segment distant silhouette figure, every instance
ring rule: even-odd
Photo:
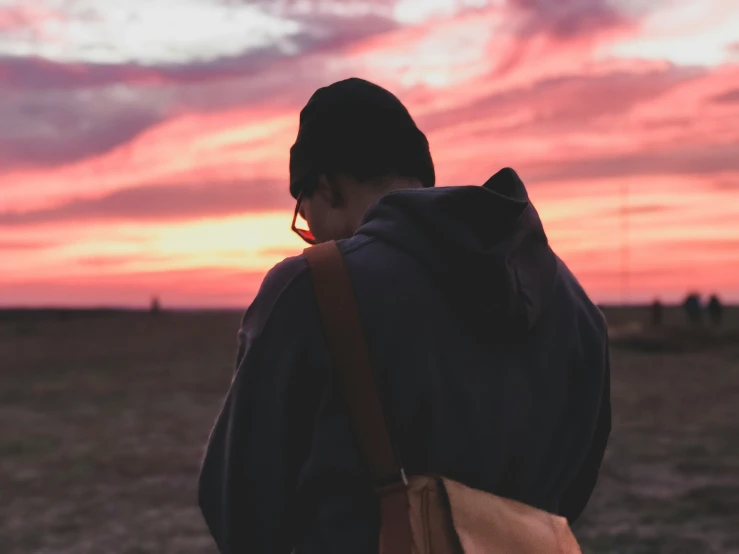
[[[717,326],[721,325],[722,321],[723,313],[723,306],[718,296],[714,294],[711,296],[707,305],[707,310],[709,318],[713,324]]]
[[[695,293],[691,293],[686,298],[683,305],[687,318],[689,322],[696,325],[701,322],[702,309],[702,305],[699,294]]]
[[[655,326],[660,326],[663,321],[663,305],[659,299],[655,299],[651,307],[652,324]]]
[[[152,299],[150,307],[150,313],[155,314],[159,314],[161,311],[161,307],[160,303],[159,298],[155,296]]]

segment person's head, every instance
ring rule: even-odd
[[[310,244],[352,236],[360,224],[367,210],[379,197],[393,190],[419,187],[434,187],[435,172],[426,137],[416,126],[412,118],[399,99],[385,89],[361,79],[352,78],[318,89],[301,112],[298,136],[290,151],[290,192],[297,201],[296,209],[309,225],[309,234],[293,225],[293,229]]]

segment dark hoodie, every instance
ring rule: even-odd
[[[564,264],[550,249],[541,222],[516,173],[504,168],[481,187],[457,187],[398,191],[385,196],[370,210],[355,236],[339,243],[351,275],[385,407],[402,461],[410,474],[441,474],[472,486],[576,519],[584,508],[594,486],[610,430],[609,366],[606,325],[602,316]],[[269,273],[242,323],[237,371],[211,436],[201,472],[199,501],[208,526],[222,553],[316,553],[377,552],[379,512],[366,467],[359,453],[325,345],[307,263],[302,255],[282,262]]]

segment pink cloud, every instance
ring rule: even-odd
[[[519,31],[522,35],[529,35],[533,33],[545,32],[561,39],[566,39],[578,36],[598,33],[603,31],[625,26],[631,26],[635,21],[635,15],[619,9],[618,4],[604,0],[509,0],[508,5],[523,15],[524,20]]]
[[[44,24],[50,21],[56,21],[64,19],[63,13],[46,8],[34,2],[20,2],[4,6],[0,6],[0,31],[9,33],[26,32],[33,34],[36,37],[45,37]]]
[[[74,224],[84,221],[118,221],[123,220],[146,221],[176,221],[289,209],[295,204],[287,192],[287,182],[275,182],[263,180],[246,180],[234,182],[189,183],[141,186],[116,191],[100,197],[70,200],[60,205],[36,210],[0,212],[0,226],[23,226],[67,222]]]
[[[355,74],[377,82],[397,93],[429,136],[440,185],[480,183],[502,166],[515,166],[529,186],[553,244],[597,298],[619,297],[621,191],[625,182],[631,186],[632,293],[648,298],[655,290],[679,298],[687,288],[720,289],[739,298],[736,280],[721,276],[722,268],[733,268],[732,251],[739,237],[736,177],[739,173],[739,104],[736,100],[739,65],[696,68],[630,58],[603,57],[601,47],[618,37],[622,41],[639,34],[639,15],[618,9],[606,0],[547,2],[517,1],[435,20],[417,26],[400,27],[382,15],[347,17],[320,10],[301,15],[311,31],[299,38],[297,52],[288,56],[269,48],[215,61],[151,67],[134,64],[59,64],[36,58],[0,59],[0,197],[0,251],[33,267],[32,256],[53,260],[59,245],[39,246],[38,233],[95,223],[96,234],[111,234],[123,222],[135,221],[143,230],[211,217],[279,211],[288,225],[292,203],[286,189],[288,150],[297,130],[298,112],[315,88]],[[164,289],[164,302],[242,305],[255,290],[263,273],[236,270],[168,271],[166,255],[154,264],[162,271],[119,275],[121,258],[99,246],[85,248],[82,236],[77,277],[0,282],[0,303],[108,303],[147,303],[150,295]],[[261,260],[292,253],[292,243],[265,247],[252,235],[246,250]]]
[[[371,14],[344,16],[328,11],[299,12],[307,35],[295,39],[300,48],[298,54],[285,55],[275,48],[269,47],[207,62],[146,66],[135,63],[107,64],[53,62],[42,58],[0,57],[0,116],[9,128],[25,127],[21,137],[0,135],[0,161],[3,168],[57,165],[99,155],[133,139],[144,130],[184,111],[221,110],[284,98],[292,109],[296,109],[316,87],[347,75],[346,68],[354,67],[353,73],[363,66],[362,51],[377,50],[380,44],[400,45],[426,39],[443,28],[455,28],[461,31],[476,20],[498,21],[503,31],[479,64],[501,58],[500,51],[517,51],[524,41],[530,56],[537,58],[556,49],[558,59],[567,58],[566,49],[585,51],[581,43],[560,44],[562,40],[586,40],[604,33],[624,17],[603,2],[568,2],[564,4],[519,2],[504,12],[498,8],[459,14],[447,22],[435,21],[421,28],[400,29],[386,17]],[[516,15],[531,29],[524,36],[505,31],[506,20]],[[37,12],[18,10],[8,12],[23,14],[24,21],[36,18]],[[26,90],[27,94],[3,97],[3,87],[6,93],[15,89]],[[118,87],[126,86],[129,90],[122,102]],[[389,60],[397,56],[401,47],[387,53]],[[298,17],[292,6],[288,4],[286,13]],[[579,26],[562,23],[579,18]],[[396,84],[391,76],[388,85],[397,89]],[[455,62],[453,71],[461,71],[461,65]],[[529,66],[522,58],[516,66]],[[87,91],[82,102],[79,90]],[[336,63],[347,56],[349,61]]]
[[[719,103],[739,103],[739,88],[735,88],[719,94],[718,94],[712,98],[713,101]]]
[[[14,251],[23,251],[43,249],[49,247],[49,243],[41,241],[21,240],[0,240],[0,254],[5,250],[5,254],[9,256]]]

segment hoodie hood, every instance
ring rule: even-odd
[[[538,214],[529,199],[524,185],[513,169],[505,168],[494,175],[482,186],[445,187],[396,191],[384,196],[369,211],[356,234],[371,236],[391,244],[415,258],[429,270],[453,308],[476,328],[494,329],[505,334],[520,334],[533,326],[549,302],[557,277],[558,260],[550,247]]]

